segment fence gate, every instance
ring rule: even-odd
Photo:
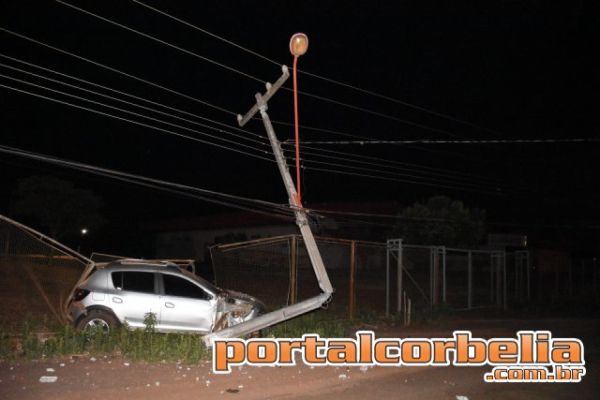
[[[433,307],[437,305],[444,304],[454,309],[471,309],[483,307],[493,307],[507,309],[510,295],[518,303],[530,298],[530,259],[528,251],[517,251],[508,253],[504,251],[464,249],[435,246],[412,245],[404,244],[402,239],[388,239],[386,247],[386,315],[405,312],[406,298],[410,299],[415,307]],[[510,260],[510,268],[506,265]]]

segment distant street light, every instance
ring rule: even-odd
[[[88,232],[88,229],[86,228],[81,228],[80,232],[81,236],[77,249],[78,254],[81,250],[81,244],[85,236]]]
[[[301,200],[301,186],[300,179],[301,175],[300,170],[300,152],[299,133],[298,110],[297,69],[297,61],[299,57],[305,54],[308,48],[308,43],[309,43],[307,35],[303,33],[297,33],[291,36],[289,47],[291,53],[294,57],[293,66],[293,86],[294,108],[295,143],[296,173],[297,199],[295,199],[297,207],[302,207]]]

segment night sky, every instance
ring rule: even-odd
[[[300,118],[303,125],[338,131],[373,139],[541,139],[598,138],[598,68],[592,65],[600,23],[583,2],[508,1],[458,2],[396,1],[392,2],[262,1],[181,2],[150,0],[146,3],[291,67],[288,41],[293,32],[306,32],[311,46],[299,63],[301,69],[376,92],[474,124],[466,125],[300,74],[299,89],[435,129],[429,130],[300,95]],[[416,164],[418,177],[432,168],[478,176],[497,183],[463,189],[470,180],[438,180],[440,187],[307,170],[303,173],[305,205],[336,202],[393,201],[408,205],[439,193],[463,200],[467,206],[487,209],[491,229],[524,233],[546,230],[597,247],[600,223],[597,156],[600,144],[593,143],[400,145],[342,145],[323,148],[387,160]],[[238,195],[285,203],[286,197],[275,164],[179,138],[0,88],[2,119],[1,144],[72,160]],[[0,26],[135,75],[237,113],[244,113],[253,105],[255,92],[265,90],[263,85],[55,2],[3,1],[0,7]],[[126,236],[140,233],[133,228],[137,223],[173,217],[188,217],[226,211],[213,205],[7,155],[0,154],[0,213],[7,213],[10,195],[20,177],[50,173],[103,196],[110,229]],[[279,67],[128,1],[75,1],[71,3],[267,81],[275,81],[281,73]],[[236,126],[236,117],[159,90],[4,33],[0,32],[1,53]],[[269,112],[274,120],[292,122],[292,95],[281,90],[271,101]],[[303,129],[302,140],[345,140],[349,138]],[[61,87],[1,67],[1,73],[57,88]],[[291,127],[275,125],[281,141],[294,136]],[[49,93],[1,78],[0,83],[42,93]],[[247,128],[256,134],[265,134],[261,123],[253,120]],[[1,58],[3,64],[19,65]]]

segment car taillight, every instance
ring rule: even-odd
[[[90,292],[89,290],[83,289],[77,288],[79,289],[76,289],[73,295],[73,300],[76,301],[80,301],[84,299]]]

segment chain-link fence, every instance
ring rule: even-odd
[[[389,239],[388,244],[388,279],[389,285],[386,313],[402,312],[405,298],[409,298],[414,308],[431,307],[442,304],[453,309],[471,309],[485,307],[498,307],[506,309],[509,304],[521,304],[530,300],[531,280],[531,265],[528,251],[517,251],[509,252],[494,250],[484,250],[449,248],[442,246],[423,246],[403,244],[401,239]]]
[[[400,239],[389,240],[387,244],[334,238],[317,237],[316,241],[335,292],[330,307],[340,314],[352,317],[361,312],[373,312],[387,315],[404,311],[408,299],[415,310],[442,305],[455,309],[470,309],[484,307],[495,307],[506,308],[508,302],[521,301],[529,297],[529,252],[512,252],[460,249],[437,246],[405,245]],[[213,246],[211,252],[216,283],[220,286],[250,294],[262,300],[272,309],[295,303],[319,294],[320,290],[301,236],[289,235],[230,244]]]
[[[224,245],[212,246],[211,251],[215,280],[218,285],[224,288],[245,292],[260,299],[273,309],[298,302],[318,295],[320,291],[316,277],[301,236],[295,235],[289,235]],[[369,242],[317,237],[316,241],[331,282],[336,292],[329,306],[332,311],[340,314],[353,316],[360,310],[370,310],[375,309],[383,312],[385,305],[385,262],[386,252],[384,244]]]
[[[0,215],[0,271],[2,275],[0,282],[0,325],[6,329],[19,329],[26,320],[45,325],[65,321],[65,302],[88,264],[89,260],[48,237],[8,218]]]
[[[384,243],[317,237],[317,243],[335,291],[331,307],[340,314],[352,317],[364,311],[387,315],[405,313],[408,302],[415,311],[440,305],[457,310],[495,307],[504,309],[529,303],[540,293],[549,294],[564,300],[566,295],[574,297],[587,293],[590,301],[598,302],[600,285],[600,262],[592,259],[570,263],[568,256],[561,264],[556,256],[547,256],[541,261],[538,255],[535,262],[527,250],[508,251],[450,248],[443,246],[427,246],[403,244],[401,239],[391,239]],[[301,236],[289,235],[224,245],[212,246],[211,253],[217,284],[223,287],[248,293],[264,301],[272,309],[295,303],[319,294],[320,290]]]

